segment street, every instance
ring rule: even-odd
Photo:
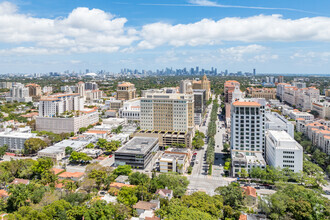
[[[207,143],[205,143],[204,147],[196,152],[197,153],[194,166],[191,175],[187,176],[190,183],[188,187],[188,194],[192,193],[196,191],[203,191],[210,195],[214,195],[214,191],[217,187],[222,186],[228,185],[234,179],[222,177],[224,161],[223,160],[223,153],[221,152],[223,148],[222,137],[225,132],[225,128],[221,128],[224,122],[220,121],[218,117],[216,122],[217,128],[217,132],[215,136],[215,158],[212,175],[208,175],[208,165],[206,162],[206,157]],[[207,116],[205,126],[203,123],[198,130],[202,132],[207,136],[207,130],[210,119],[213,102],[207,109]],[[218,101],[220,106],[221,103],[220,98]],[[219,107],[219,115],[221,111]]]

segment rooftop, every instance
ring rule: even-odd
[[[158,143],[158,138],[144,137],[135,137],[132,139],[126,144],[122,147],[117,150],[116,153],[138,154],[144,154],[152,148]]]
[[[146,210],[155,209],[157,206],[157,204],[149,202],[144,201],[140,201],[134,205],[133,204],[133,208],[137,209],[141,209]]]
[[[235,106],[250,107],[259,107],[262,106],[258,103],[253,101],[249,102],[245,101],[236,101],[232,104]]]
[[[303,148],[286,132],[285,131],[269,130],[268,132],[269,136],[273,142],[276,148],[291,149],[299,150]]]

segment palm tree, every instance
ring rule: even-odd
[[[66,181],[65,184],[64,188],[69,191],[72,192],[74,192],[77,188],[77,186],[75,182],[71,181]]]

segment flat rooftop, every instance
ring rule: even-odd
[[[28,138],[35,137],[38,135],[34,133],[25,133],[13,131],[9,132],[4,131],[6,132],[0,132],[0,136],[5,137],[21,138]]]
[[[122,147],[116,151],[116,153],[135,154],[144,154],[150,150],[152,148],[158,143],[158,138],[146,137],[135,137],[132,139]]]
[[[38,152],[45,153],[53,153],[62,152],[68,146],[72,148],[76,151],[78,149],[82,148],[88,144],[90,142],[88,141],[76,141],[68,140],[64,140],[60,142],[46,148]]]
[[[268,113],[265,113],[265,116],[268,122],[269,121],[279,125],[280,124],[286,124],[287,121],[285,119],[283,120],[279,117],[275,116],[277,115],[271,112],[270,113],[266,112]]]
[[[274,143],[276,147],[277,148],[290,149],[294,149],[298,150],[302,149],[301,145],[300,145],[286,132],[285,131],[269,130],[268,132],[270,137],[275,139],[276,143]]]

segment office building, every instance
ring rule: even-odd
[[[277,98],[276,97],[276,89],[274,88],[256,88],[250,87],[246,89],[247,93],[248,96],[252,98],[264,98],[268,100]]]
[[[278,83],[284,83],[284,77],[283,76],[279,76],[278,79]]]
[[[133,168],[142,169],[146,168],[151,161],[153,156],[153,152],[155,152],[159,149],[158,142],[158,138],[137,137],[132,138],[130,141],[120,148],[115,152],[115,163],[119,165],[129,165]]]
[[[87,127],[90,125],[95,124],[99,122],[99,114],[97,110],[93,109],[91,110],[83,110],[79,112],[77,112],[73,114],[57,117],[41,117],[43,116],[36,117],[36,130],[41,131],[48,131],[60,134],[61,133],[70,133],[72,132],[77,133],[81,127]]]
[[[192,155],[190,149],[188,148],[170,148],[166,150],[165,150],[164,154],[160,157],[159,162],[159,171],[163,173],[172,172],[184,173],[189,166],[190,164],[190,159]]]
[[[98,84],[95,82],[86,82],[85,85],[85,90],[98,90]]]
[[[65,94],[58,94],[45,97],[42,97],[39,102],[39,116],[42,117],[56,117],[66,112],[76,111],[80,111],[83,110],[84,106],[84,99],[78,94],[77,93],[69,94],[63,93]]]
[[[291,84],[299,89],[306,88],[306,83],[304,82],[294,82]]]
[[[42,93],[40,85],[32,83],[25,86],[29,89],[29,96],[34,97],[41,97]]]
[[[190,80],[182,80],[180,83],[180,87],[179,92],[185,94],[192,94],[193,91],[192,86],[193,88],[192,83]]]
[[[146,96],[141,98],[141,112],[140,123],[141,129],[146,130],[171,131],[186,131],[191,130],[194,126],[194,102],[193,95],[188,94],[172,93],[147,93]]]
[[[11,89],[14,84],[17,84],[13,82],[0,82],[0,89]]]
[[[62,141],[57,143],[53,145],[39,151],[38,152],[38,158],[40,158],[45,157],[50,158],[56,162],[62,160],[66,155],[65,156],[65,151],[66,147],[71,147],[73,151],[78,151],[76,152],[83,150],[89,143],[89,141],[66,140],[65,140]]]
[[[42,91],[43,93],[48,95],[48,94],[52,93],[53,89],[51,86],[46,86],[44,87],[43,87]]]
[[[123,108],[122,106],[119,110],[119,117],[121,118],[125,118],[129,121],[140,121],[141,106],[141,102],[139,98],[138,99],[134,99],[128,100],[123,103]]]
[[[35,138],[37,135],[37,134],[24,131],[23,132],[24,128],[20,128],[16,131],[11,130],[13,129],[7,128],[4,132],[0,132],[0,146],[7,145],[8,147],[8,151],[13,152],[19,152],[21,153],[24,149],[24,145],[25,141],[31,138]],[[30,128],[29,131],[31,131]]]
[[[117,92],[116,99],[119,100],[128,100],[136,98],[136,90],[135,85],[129,82],[121,82],[123,83],[119,83],[117,87]]]
[[[206,97],[205,97],[207,101],[211,96],[211,84],[209,80],[207,78],[205,74],[202,79],[203,80],[193,80],[192,83],[193,89],[199,89],[206,90]]]
[[[105,103],[104,108],[108,110],[114,110],[118,111],[121,107],[122,109],[123,103],[125,101],[121,100],[118,100],[113,97],[112,96],[109,100],[105,100]]]
[[[294,138],[294,125],[284,117],[276,112],[266,112],[265,115],[265,127],[266,131],[268,130],[272,130],[283,131],[287,132],[290,136]]]
[[[318,117],[319,117],[323,119],[330,119],[330,102],[326,101],[322,102],[314,102],[313,101],[312,106],[311,110],[313,111],[316,111],[318,113]]]
[[[231,156],[232,160],[232,176],[237,177],[239,177],[243,169],[248,173],[249,173],[252,168],[260,167],[261,169],[265,169],[266,167],[266,163],[263,157],[262,153],[256,153],[253,155],[246,155],[245,153],[241,152],[232,152]]]
[[[295,141],[293,137],[290,136],[287,132],[283,131],[279,131],[269,130],[266,134],[266,160],[269,166],[278,167],[282,169],[284,168],[288,168],[294,172],[298,172],[302,171],[303,167],[303,150],[302,146]]]
[[[232,104],[231,115],[231,152],[243,152],[247,155],[253,155],[258,152],[264,154],[264,147],[265,117],[264,106],[263,106],[257,102],[244,100],[246,101],[237,101]]]
[[[194,100],[194,124],[199,125],[202,123],[202,117],[206,107],[206,102],[205,98],[206,94],[206,90],[193,90]]]
[[[17,101],[18,102],[30,102],[32,101],[32,97],[29,96],[29,88],[25,87],[23,84],[19,83],[18,83],[14,85],[13,85],[10,91],[9,97],[6,97],[6,101],[9,102]]]
[[[226,81],[224,85],[224,93],[225,103],[227,103],[231,104],[232,100],[232,94],[234,91],[236,87],[240,88],[240,83],[234,80],[228,80],[230,81]]]
[[[314,118],[315,117],[311,114],[306,112],[300,112],[299,110],[295,109],[293,110],[291,110],[289,114],[289,117],[292,119],[297,120],[298,118],[302,118],[306,120],[313,120]]]

